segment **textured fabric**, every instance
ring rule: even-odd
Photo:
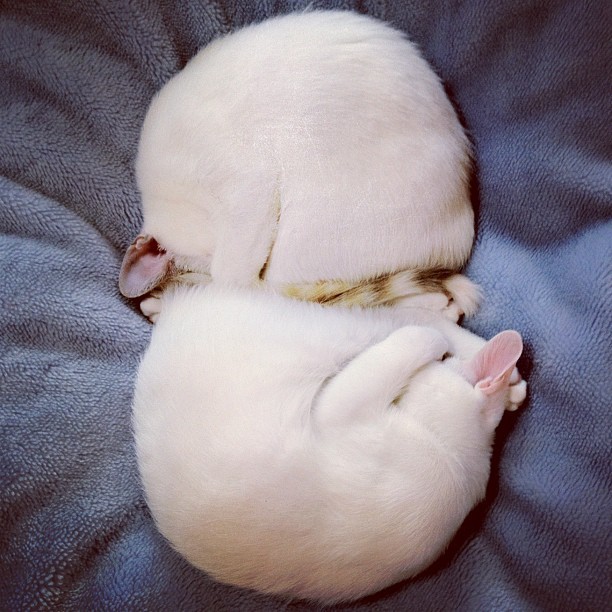
[[[215,583],[183,561],[155,531],[140,490],[130,427],[131,391],[138,362],[152,328],[117,291],[117,275],[123,251],[140,228],[141,213],[132,170],[140,126],[152,94],[212,37],[269,15],[307,6],[308,2],[148,1],[9,0],[0,6],[0,430],[0,609],[137,610],[307,610],[306,602],[292,604]],[[410,34],[443,78],[474,143],[477,170],[473,192],[478,218],[478,238],[468,273],[483,286],[487,302],[468,325],[486,337],[506,327],[522,331],[528,347],[520,365],[531,386],[528,402],[520,412],[506,416],[498,436],[488,497],[469,517],[445,555],[425,574],[342,610],[602,610],[610,605],[611,495],[610,349],[612,282],[610,64],[611,4],[602,1],[530,0],[443,2],[364,0],[352,2],[313,2],[314,6],[351,8],[385,18]]]

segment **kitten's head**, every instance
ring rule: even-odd
[[[206,203],[210,201],[210,194],[195,194],[190,190],[188,180],[159,180],[159,176],[165,176],[169,172],[156,164],[156,159],[166,163],[173,158],[166,155],[162,158],[157,157],[158,146],[154,148],[148,141],[144,128],[136,164],[136,174],[142,202],[143,224],[140,234],[136,237],[125,253],[119,277],[119,288],[123,295],[130,298],[139,297],[168,282],[185,272],[208,273],[217,230],[215,222]],[[175,170],[170,176],[183,176]]]
[[[127,297],[133,298],[142,296],[158,287],[173,281],[180,281],[192,276],[208,277],[209,265],[207,258],[185,255],[179,255],[163,247],[154,236],[147,234],[140,234],[128,248],[123,259],[119,277],[119,287],[122,294]]]
[[[526,386],[515,366],[522,353],[523,346],[520,334],[513,330],[505,330],[484,344],[475,356],[466,361],[452,356],[431,363],[417,371],[409,383],[403,398],[407,412],[414,406],[423,407],[428,415],[445,431],[445,435],[465,442],[476,438],[486,445],[491,443],[494,432],[501,420],[505,410],[514,410],[525,400]]]
[[[522,353],[523,347],[521,335],[513,330],[504,330],[488,341],[473,358],[467,361],[463,361],[451,358],[445,361],[444,365],[453,370],[472,387],[485,415],[486,426],[492,431],[497,427],[505,410],[514,410],[525,400],[526,386],[515,366]]]

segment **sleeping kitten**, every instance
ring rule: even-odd
[[[209,278],[242,286],[266,285],[286,295],[323,303],[370,305],[391,304],[420,295],[415,305],[447,309],[450,318],[476,310],[479,292],[470,280],[456,273],[467,259],[474,239],[473,214],[469,199],[470,146],[437,76],[405,35],[372,18],[341,10],[284,15],[246,28],[210,43],[161,89],[151,104],[142,129],[136,171],[144,212],[142,233],[124,255],[119,288],[128,297],[141,296],[169,282],[206,282]],[[142,310],[154,319],[159,301],[145,299]]]
[[[190,562],[221,581],[265,592],[313,599],[327,603],[358,598],[421,571],[439,555],[473,506],[483,497],[488,480],[492,437],[505,408],[513,409],[525,399],[525,385],[514,367],[523,349],[519,333],[505,330],[487,343],[441,316],[426,310],[328,308],[275,295],[260,289],[225,288],[213,283],[206,287],[179,287],[164,294],[162,311],[137,376],[133,418],[139,465],[149,505],[160,531]]]

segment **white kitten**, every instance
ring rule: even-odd
[[[143,231],[125,255],[119,286],[126,296],[137,297],[170,280],[214,279],[248,287],[263,281],[277,291],[306,300],[366,305],[389,304],[416,294],[439,293],[434,305],[453,303],[452,317],[476,309],[479,292],[469,280],[454,273],[465,263],[473,242],[473,218],[468,187],[470,164],[469,143],[437,76],[405,35],[375,19],[349,12],[332,11],[291,14],[250,26],[209,44],[166,84],[152,102],[142,129],[136,172],[144,209]]]
[[[488,478],[492,436],[505,408],[515,408],[525,397],[525,386],[514,367],[523,347],[518,333],[506,330],[487,343],[439,315],[425,310],[330,308],[273,295],[259,289],[228,289],[213,283],[207,287],[180,287],[164,294],[162,311],[138,374],[134,405],[134,425],[139,465],[149,505],[160,530],[190,562],[224,582],[268,592],[332,602],[357,598],[422,570],[439,555],[471,509],[483,496]],[[442,360],[449,350],[456,356]]]

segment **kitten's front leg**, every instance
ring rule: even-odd
[[[254,286],[264,279],[276,238],[280,217],[281,202],[279,188],[275,186],[262,175],[251,180],[245,179],[245,184],[234,188],[226,196],[224,219],[220,226],[215,249],[211,262],[211,278],[236,285]],[[250,203],[245,209],[245,203]]]
[[[327,386],[323,391],[315,408],[318,422],[323,427],[341,425],[368,417],[383,407],[387,406],[402,393],[414,372],[426,364],[441,358],[447,351],[449,347],[447,340],[434,329],[425,327],[407,326],[394,331],[384,340],[362,351],[328,382]]]

